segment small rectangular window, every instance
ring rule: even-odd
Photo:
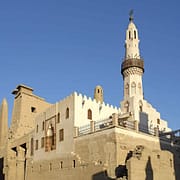
[[[32,113],[36,113],[36,108],[35,107],[31,107],[31,111]]]
[[[160,119],[158,117],[157,122],[157,124],[160,124]]]
[[[36,140],[35,147],[36,150],[38,150],[38,140]]]
[[[72,167],[75,168],[76,164],[75,160],[74,159],[73,161],[72,164],[73,162]]]
[[[69,108],[67,106],[66,111],[66,119],[70,118],[69,117]]]
[[[63,141],[64,139],[64,129],[60,129],[59,132],[59,141]]]
[[[45,128],[45,124],[43,120],[42,125],[42,132]]]
[[[36,127],[36,133],[38,133],[38,124]]]
[[[57,116],[57,123],[60,123],[60,113],[58,113]]]
[[[63,161],[61,161],[60,163],[60,167],[62,170],[63,166]]]
[[[44,146],[44,137],[42,137],[41,140],[41,148],[45,147]]]

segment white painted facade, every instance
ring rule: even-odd
[[[107,119],[114,113],[119,114],[121,110],[108,104],[98,102],[94,99],[89,98],[91,97],[84,96],[75,92],[67,97],[63,100],[53,105],[44,112],[37,116],[35,120],[36,122],[34,137],[35,144],[38,139],[38,148],[34,150],[34,161],[44,159],[42,160],[54,158],[58,156],[68,154],[74,151],[74,127],[80,127],[89,124],[91,120],[97,122],[102,120]],[[45,144],[41,148],[41,139],[46,137],[49,125],[50,123],[55,128],[56,138],[56,148],[53,150],[48,152],[48,157],[45,151]],[[59,141],[59,132],[62,128],[64,132],[64,137],[63,141]],[[92,114],[92,118],[88,120],[88,111],[91,110]],[[66,113],[67,107],[69,110],[69,118],[66,117]],[[43,121],[46,124],[43,131]],[[59,113],[60,120],[58,123],[58,114]]]
[[[51,159],[74,152],[74,131],[76,127],[80,127],[91,124],[89,122],[96,122],[101,121],[109,118],[114,113],[119,115],[119,118],[122,118],[127,115],[131,115],[130,120],[139,122],[139,127],[142,131],[144,127],[144,129],[149,132],[155,128],[159,128],[160,131],[171,131],[168,127],[167,122],[161,119],[160,115],[152,105],[145,100],[143,96],[143,88],[142,77],[144,69],[135,65],[127,68],[122,71],[124,82],[124,98],[120,105],[121,108],[114,107],[111,105],[103,103],[103,90],[99,85],[95,89],[95,93],[94,99],[82,95],[75,92],[69,96],[62,100],[52,105],[46,110],[42,113],[37,116],[35,120],[35,129],[33,138],[35,143],[37,142],[38,146],[34,151],[33,156],[34,161],[41,160]],[[131,19],[129,23],[128,28],[126,32],[125,49],[125,60],[138,61],[142,61],[140,57],[138,31],[135,25]],[[47,137],[53,134],[55,138],[52,143]],[[46,147],[47,143],[53,144],[49,151]],[[63,138],[61,141],[60,134],[61,130],[63,134]],[[44,137],[44,145],[41,144]],[[51,127],[52,132],[47,129]],[[48,151],[48,157],[46,152],[44,151]]]

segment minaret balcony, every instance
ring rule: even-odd
[[[131,67],[137,67],[143,70],[144,73],[144,60],[142,59],[132,58],[130,59],[126,59],[122,62],[121,67],[121,71],[122,75],[124,71],[125,70]]]

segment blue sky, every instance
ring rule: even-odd
[[[127,0],[33,0],[30,1],[10,0],[0,2],[0,78],[0,100],[6,97],[10,108],[9,122],[11,119],[11,112],[13,104],[13,99],[12,90],[19,84],[25,84],[33,88],[35,94],[45,98],[48,102],[53,103],[62,99],[75,91],[79,92],[88,96],[93,96],[94,87],[99,84],[103,87],[105,102],[113,105],[118,106],[123,97],[123,81],[120,71],[120,67],[124,54],[124,47],[125,33],[128,23],[128,14],[130,9],[134,9],[135,23],[139,31],[141,56],[143,56],[145,63],[145,73],[143,77],[144,89],[144,96],[161,114],[161,118],[167,120],[171,128],[176,129],[180,128],[180,110],[179,106],[180,98],[180,74],[179,70],[180,62],[179,34],[180,26],[180,16],[179,12],[180,3],[178,0],[168,1],[153,0],[149,1]]]

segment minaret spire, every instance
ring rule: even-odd
[[[126,32],[125,49],[126,50],[125,53],[125,57],[126,59],[131,58],[136,58],[140,59],[139,40],[140,41],[138,37],[138,31],[136,27],[136,26],[133,21],[134,19],[133,14],[133,10],[131,10],[129,14],[130,18],[129,16],[129,24],[127,29]]]
[[[6,99],[3,99],[2,103],[0,107],[0,148],[4,146],[7,141],[8,131],[8,105]]]

